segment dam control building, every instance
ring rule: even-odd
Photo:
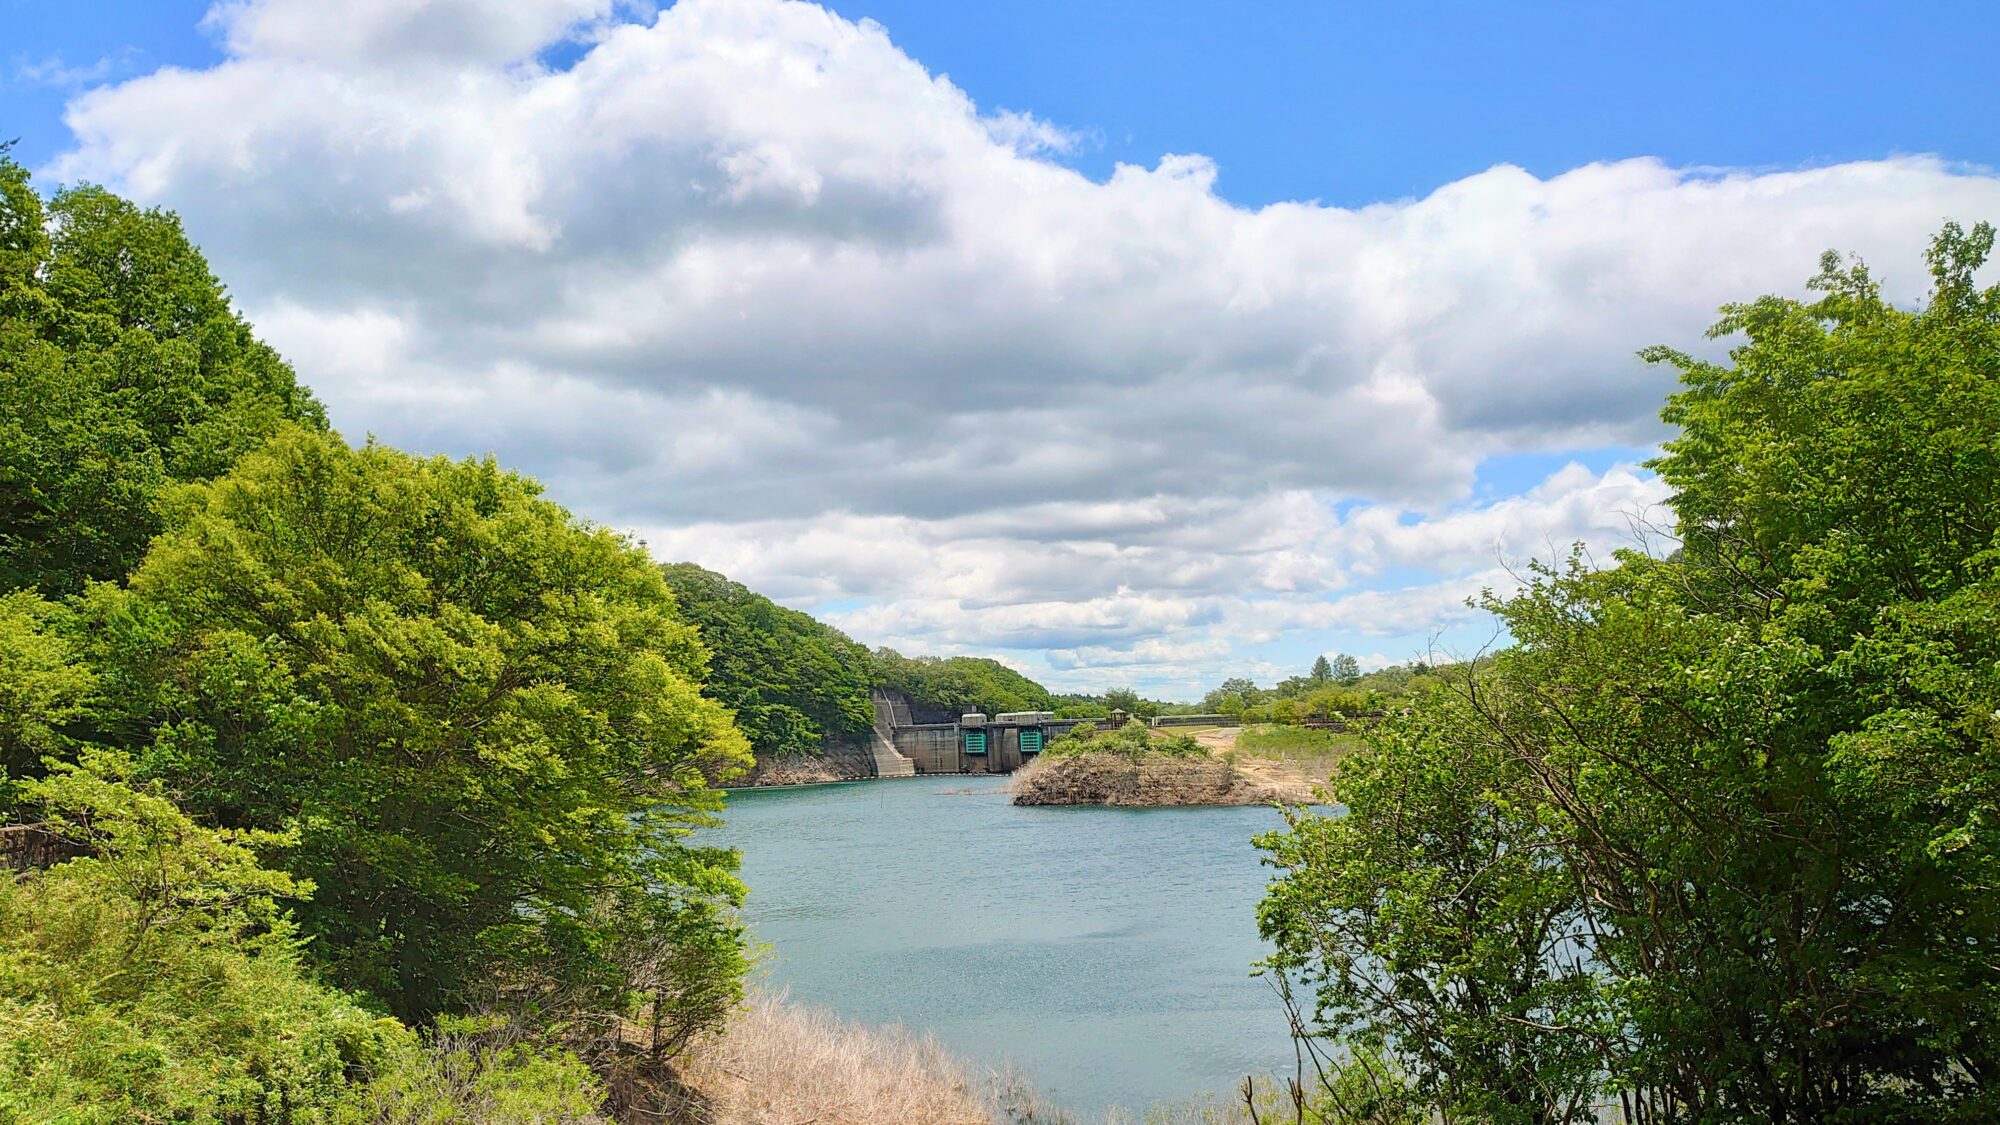
[[[1129,720],[1124,712],[1114,711],[1109,718],[1058,719],[1053,711],[1003,712],[989,717],[979,713],[963,714],[953,721],[915,722],[908,700],[895,692],[877,688],[871,695],[876,714],[872,750],[874,776],[889,777],[925,774],[1007,774],[1034,760],[1052,740],[1081,726],[1118,730]],[[1235,725],[1234,717],[1203,715],[1154,720],[1153,725]]]

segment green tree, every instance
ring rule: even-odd
[[[1936,600],[1968,585],[1992,547],[2000,479],[2000,295],[1976,288],[1972,277],[1992,249],[1993,229],[1983,224],[1968,233],[1949,224],[1929,251],[1936,286],[1929,308],[1914,314],[1887,304],[1866,268],[1828,253],[1811,285],[1824,296],[1808,303],[1774,296],[1727,308],[1711,336],[1745,335],[1728,365],[1709,363],[1664,347],[1643,354],[1681,368],[1683,389],[1671,398],[1663,416],[1682,432],[1651,465],[1674,490],[1673,504],[1699,607],[1746,620],[1775,620],[1810,643],[1841,646],[1885,605]]]
[[[72,746],[66,730],[87,718],[87,699],[96,687],[96,676],[79,662],[74,646],[65,635],[66,611],[29,590],[0,595],[0,774],[22,777],[40,772],[45,756],[67,754]]]
[[[1265,693],[1251,679],[1233,676],[1205,695],[1201,704],[1206,712],[1240,714],[1246,708],[1254,706],[1261,702]]]
[[[1344,686],[1352,686],[1361,680],[1361,669],[1357,658],[1347,653],[1340,653],[1333,660],[1331,669],[1334,680]]]
[[[1334,676],[1333,668],[1326,655],[1322,654],[1315,658],[1310,671],[1310,678],[1314,685],[1319,686],[1325,685],[1332,681]]]
[[[728,707],[759,757],[818,753],[826,737],[853,740],[865,737],[873,724],[868,651],[838,631],[805,614],[783,607],[722,576],[688,563],[662,568],[683,618],[696,626],[711,656],[705,691]]]
[[[618,966],[624,926],[667,927],[688,916],[726,927],[725,906],[741,895],[730,853],[689,846],[684,837],[721,807],[714,784],[747,763],[747,748],[722,707],[698,693],[705,654],[693,629],[679,621],[658,568],[616,535],[580,525],[527,481],[486,461],[419,460],[376,445],[353,450],[331,437],[294,430],[247,457],[227,476],[174,493],[167,529],[125,588],[94,586],[83,606],[114,704],[104,736],[137,748],[147,772],[175,783],[194,813],[251,830],[297,824],[299,840],[278,861],[320,889],[298,912],[315,950],[344,985],[368,990],[413,1020],[492,997],[618,1007],[629,983]]]
[[[1924,309],[1892,307],[1863,268],[1827,257],[1810,301],[1771,297],[1726,309],[1716,334],[1742,337],[1725,366],[1660,348],[1646,354],[1681,367],[1683,386],[1664,412],[1681,430],[1652,465],[1673,488],[1681,549],[1665,560],[1625,554],[1614,570],[1538,569],[1519,596],[1488,602],[1516,643],[1416,710],[1444,738],[1443,759],[1491,746],[1529,786],[1517,800],[1544,861],[1570,881],[1610,1016],[1598,1067],[1634,1119],[1652,1122],[1985,1121],[2000,1113],[2000,886],[2000,493],[2000,290],[1973,284],[1994,234],[1948,225],[1930,250],[1936,290]],[[1348,794],[1349,820],[1362,827],[1385,816],[1427,825],[1421,790]],[[1389,948],[1366,933],[1301,959],[1312,970]],[[1401,899],[1422,925],[1449,923],[1464,899],[1417,894]],[[1443,864],[1452,814],[1410,856],[1410,878]],[[1462,935],[1505,927],[1513,905],[1503,899],[1457,921]],[[1368,888],[1364,879],[1335,880],[1327,895]],[[1393,1018],[1393,1010],[1364,1005],[1362,1020]]]
[[[136,563],[159,524],[153,501],[166,485],[213,477],[287,423],[324,428],[323,412],[276,353],[253,337],[173,215],[133,205],[94,186],[61,191],[44,207],[21,167],[0,152],[0,590],[31,586],[53,596],[74,593],[88,579],[119,579]]]
[[[1587,917],[1569,873],[1551,860],[1535,777],[1500,744],[1484,736],[1459,699],[1441,695],[1372,733],[1367,747],[1342,757],[1326,792],[1345,815],[1288,810],[1286,829],[1257,839],[1279,873],[1259,907],[1260,929],[1276,950],[1266,966],[1311,990],[1314,1035],[1338,1042],[1328,1056],[1357,1052],[1396,1059],[1407,1083],[1446,1119],[1524,1125],[1593,1120],[1607,1012],[1587,960]]]
[[[1103,700],[1108,709],[1122,710],[1129,716],[1139,715],[1142,701],[1137,691],[1131,688],[1112,688],[1104,693]]]
[[[1980,827],[1997,794],[1988,761],[1999,722],[1955,747],[1949,729],[1968,703],[2000,703],[1996,646],[1971,622],[2000,620],[1993,586],[1912,615],[1896,612],[1844,654],[1828,654],[1778,630],[1689,610],[1686,568],[1634,562],[1614,573],[1550,572],[1509,603],[1494,603],[1519,645],[1492,666],[1474,714],[1543,781],[1547,814],[1567,865],[1595,907],[1593,954],[1615,985],[1630,1038],[1606,1066],[1670,1120],[1976,1120],[1993,1110],[1984,1079],[2000,1060],[1984,1030],[1997,1015],[1992,952],[2000,940],[1990,836]],[[1897,700],[1895,686],[1907,675],[1920,687]]]

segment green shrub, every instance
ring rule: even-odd
[[[129,760],[96,749],[21,788],[24,808],[38,817],[11,830],[46,834],[85,854],[0,883],[0,1121],[100,1125],[138,1121],[268,1122],[272,1125],[426,1125],[475,1121],[487,1125],[557,1125],[594,1121],[601,1095],[587,1066],[553,1045],[497,1041],[498,1021],[442,1020],[426,1044],[400,1023],[317,981],[299,955],[301,940],[279,900],[309,894],[311,885],[262,866],[251,849],[290,842],[283,834],[215,830],[198,825],[157,789],[132,782]]]
[[[16,830],[52,833],[87,854],[0,884],[0,1119],[87,1125],[144,1120],[322,1122],[347,1098],[357,1077],[391,1065],[417,1048],[409,1030],[312,979],[299,958],[300,940],[277,900],[306,893],[310,887],[260,865],[250,848],[285,842],[277,834],[225,832],[201,827],[157,791],[129,783],[130,763],[118,755],[97,751],[21,787],[25,805],[41,818]]]
[[[1301,727],[1259,725],[1245,728],[1239,735],[1235,744],[1238,751],[1251,756],[1269,758],[1320,758],[1337,756],[1365,744],[1363,737],[1353,733]]]
[[[456,1125],[473,1121],[481,1125],[580,1125],[603,1120],[598,1113],[603,1094],[591,1069],[574,1054],[552,1043],[504,1042],[509,1029],[504,1021],[447,1017],[440,1020],[423,1050],[403,1053],[371,1081],[357,1088],[332,1119],[332,1125]]]
[[[1134,720],[1115,732],[1104,733],[1093,726],[1080,726],[1050,741],[1043,753],[1049,757],[1063,757],[1089,753],[1110,753],[1129,757],[1162,756],[1206,756],[1208,751],[1188,735],[1158,736],[1141,722]]]

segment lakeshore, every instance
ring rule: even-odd
[[[1117,1105],[1133,1110],[1213,1091],[1225,1095],[1243,1078],[1290,1056],[1284,1014],[1251,966],[1268,952],[1256,933],[1254,907],[1266,880],[1249,837],[1281,823],[1273,809],[1245,808],[1151,810],[1027,808],[1010,805],[1003,778],[938,776],[874,785],[763,789],[732,794],[727,825],[712,838],[743,851],[743,875],[756,889],[744,914],[763,953],[759,985],[862,1024],[929,1032],[974,1070],[1012,1069],[1086,1121]]]

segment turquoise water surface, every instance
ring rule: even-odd
[[[1291,1055],[1283,1014],[1266,982],[1248,974],[1266,949],[1256,933],[1254,907],[1268,878],[1249,839],[1280,822],[1269,808],[1127,810],[1013,807],[997,778],[926,777],[807,788],[733,791],[722,840],[743,850],[743,875],[752,890],[746,913],[757,940],[770,946],[767,984],[857,1021],[929,1030],[956,1052],[981,1065],[1012,1064],[1071,1109],[1094,1113],[1114,1104],[1134,1109],[1207,1091],[1229,1093],[1245,1074],[1289,1067]]]

